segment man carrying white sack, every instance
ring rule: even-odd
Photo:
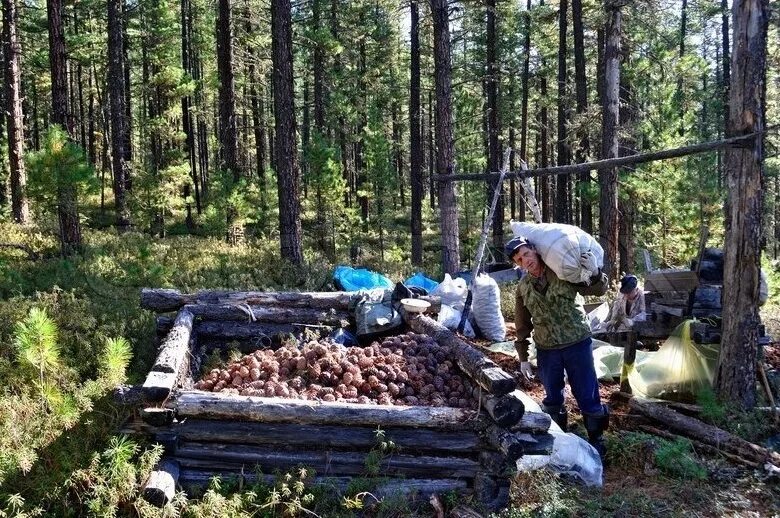
[[[588,284],[575,284],[562,280],[545,264],[534,246],[523,237],[514,237],[505,246],[506,256],[529,273],[519,281],[516,293],[515,320],[517,335],[515,344],[521,363],[521,373],[528,378],[534,377],[528,360],[529,338],[533,329],[539,375],[546,392],[542,407],[566,432],[567,414],[564,398],[565,371],[575,398],[582,414],[589,441],[603,458],[605,452],[603,433],[608,426],[609,416],[608,407],[600,402],[599,388],[592,356],[590,327],[582,305],[576,301],[576,295],[603,295],[607,288],[607,278],[598,267],[592,252],[582,253],[580,259],[582,268],[595,273]]]

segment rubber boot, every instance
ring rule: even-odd
[[[542,411],[550,415],[552,419],[555,423],[559,425],[563,432],[567,432],[568,420],[568,414],[566,406],[564,405],[549,406],[542,404]]]
[[[603,414],[599,415],[583,415],[583,420],[588,436],[588,441],[597,451],[603,462],[606,452],[606,446],[603,437],[604,431],[608,428],[609,420],[609,409],[606,405],[602,405],[603,410]]]

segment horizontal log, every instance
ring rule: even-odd
[[[176,487],[180,474],[179,465],[175,460],[165,459],[160,462],[155,468],[150,475],[145,486],[142,491],[143,498],[153,505],[159,507],[163,507],[168,503],[172,501],[175,495]]]
[[[371,463],[368,452],[345,452],[322,450],[303,450],[295,449],[287,450],[273,446],[264,446],[212,443],[184,442],[177,448],[175,457],[182,467],[196,469],[229,469],[272,473],[278,470],[285,472],[300,466],[305,466],[324,476],[367,475],[367,463]],[[403,476],[411,478],[440,477],[473,478],[480,467],[479,461],[463,457],[451,457],[412,455],[393,453],[381,458],[377,458],[376,472],[382,476]]]
[[[523,416],[519,422],[509,427],[509,430],[513,432],[525,432],[535,434],[548,432],[551,426],[552,421],[550,415],[542,412],[525,412]]]
[[[471,492],[467,481],[462,479],[448,479],[444,478],[428,479],[391,479],[379,478],[370,489],[371,494],[380,499],[397,495],[408,496],[414,495],[427,496],[434,494],[444,494],[452,492],[464,495]],[[277,477],[273,475],[260,475],[252,473],[210,470],[182,469],[179,478],[179,483],[184,487],[206,487],[215,475],[228,479],[242,480],[246,483],[253,484],[258,482],[268,485],[275,485]],[[319,485],[331,488],[339,493],[343,493],[350,488],[353,480],[351,477],[326,477],[316,476],[311,481],[311,485]]]
[[[243,321],[282,324],[302,324],[344,327],[349,325],[350,312],[344,310],[301,308],[273,307],[252,305],[226,304],[193,304],[184,306],[184,309],[189,311],[195,316],[203,320],[230,321]]]
[[[480,351],[463,340],[456,334],[429,317],[422,315],[413,315],[405,312],[405,318],[408,324],[415,332],[428,335],[435,339],[440,345],[451,350],[461,369],[488,392],[494,395],[499,396],[509,393],[516,388],[516,382],[514,378],[503,370]]]
[[[143,422],[151,426],[156,426],[158,427],[170,425],[174,419],[174,413],[172,409],[166,408],[148,407],[141,410],[141,418]]]
[[[188,418],[184,422],[176,423],[168,429],[182,440],[206,442],[235,443],[255,445],[279,445],[350,450],[368,450],[374,448],[379,441],[377,428],[362,427],[305,425],[286,423],[268,423],[208,420]],[[466,430],[443,431],[427,429],[388,428],[382,430],[382,441],[391,441],[402,451],[431,451],[457,453],[474,453],[485,449],[486,445],[474,431]],[[146,433],[161,433],[164,431],[151,429]]]
[[[488,414],[500,427],[507,428],[518,423],[524,414],[525,409],[521,400],[513,393],[506,394],[502,396],[496,396],[488,393],[480,387],[473,388],[473,396],[480,399],[482,407]]]
[[[547,167],[509,172],[505,174],[504,179],[556,176],[587,173],[593,170],[607,169],[648,162],[674,158],[707,152],[722,148],[751,146],[750,142],[763,132],[758,132],[750,134],[676,148],[631,155],[621,157],[569,165]],[[494,180],[499,178],[499,172],[491,172],[487,173],[461,174],[453,174],[435,175],[434,180],[441,182],[468,180]]]
[[[630,407],[646,416],[663,424],[664,428],[669,431],[686,436],[730,453],[735,454],[751,461],[761,463],[766,462],[780,468],[780,454],[747,441],[715,426],[710,425],[691,417],[686,416],[663,405],[641,400],[635,397],[629,401]]]
[[[346,426],[413,427],[443,429],[462,429],[477,417],[477,412],[473,410],[445,407],[403,406],[392,406],[333,402],[329,403],[316,401],[229,395],[199,391],[182,391],[172,403],[179,417],[188,417],[212,419],[230,419],[243,421],[286,422],[305,424],[340,424]]]
[[[534,432],[537,426],[546,426],[543,431],[551,430],[555,432],[563,433],[559,425],[551,420],[550,416],[543,413],[540,404],[532,398],[526,393],[518,389],[514,393],[523,403],[526,410],[524,417],[531,415],[530,422],[520,423],[514,427],[511,427],[512,431]]]
[[[516,432],[510,432],[497,426],[489,426],[485,432],[485,437],[488,443],[505,455],[510,462],[514,462],[523,455],[546,455],[552,453],[553,437],[549,434],[545,434],[533,435],[528,433]]]
[[[267,344],[270,348],[272,343],[280,343],[283,337],[291,335],[299,338],[307,327],[305,325],[265,323],[257,322],[219,321],[204,321],[195,324],[195,331],[199,337],[210,338],[216,338],[241,340],[246,339],[258,339],[258,343],[266,343],[264,338],[268,339]]]
[[[193,314],[189,311],[184,309],[179,312],[171,329],[161,345],[156,360],[150,371],[165,373],[171,373],[178,374],[185,363],[189,349],[189,344],[193,326]]]
[[[143,288],[141,292],[141,307],[156,312],[169,312],[176,311],[188,304],[230,304],[267,305],[279,307],[348,310],[352,298],[356,292],[261,292],[255,291],[245,292],[225,291],[217,290],[200,292],[192,294],[183,294],[179,290],[167,289],[157,289]],[[441,298],[436,296],[423,296],[418,297],[431,303],[430,311],[439,312],[441,305]]]
[[[180,378],[179,374],[151,371],[148,374],[142,388],[143,397],[146,401],[155,402],[165,401],[171,394],[177,385]]]
[[[235,304],[268,305],[288,307],[347,310],[354,292],[263,292],[255,291],[243,292],[212,290],[189,294],[182,293],[178,290],[168,289],[157,289],[143,288],[141,292],[141,308],[160,312],[167,312],[176,311],[186,304]]]

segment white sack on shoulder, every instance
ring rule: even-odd
[[[598,271],[589,271],[580,265],[580,254],[590,251],[595,257],[598,267],[603,267],[604,259],[604,250],[595,238],[576,226],[557,223],[535,223],[511,221],[510,225],[514,236],[522,236],[535,246],[543,261],[560,279],[574,283],[586,282]]]

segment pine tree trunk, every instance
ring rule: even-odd
[[[449,19],[448,4],[446,0],[430,0],[433,19],[436,104],[436,139],[437,143],[436,164],[437,174],[441,176],[453,174],[452,94],[451,89],[451,45],[449,33]],[[442,238],[442,272],[452,274],[460,270],[458,216],[454,182],[439,182],[438,189]]]
[[[529,162],[527,150],[528,138],[528,110],[529,88],[531,25],[531,0],[527,0],[525,18],[525,26],[523,67],[521,83],[522,87],[521,114],[520,158],[527,163]],[[526,203],[524,198],[520,206],[519,221],[525,221],[525,213]],[[519,189],[524,192],[522,184]]]
[[[572,8],[575,75],[577,115],[582,115],[588,111],[588,98],[586,72],[584,34],[582,18],[582,0],[572,0],[571,4]],[[588,233],[593,233],[593,219],[591,203],[584,194],[587,190],[590,179],[589,173],[584,173],[578,178],[580,198],[580,226]],[[580,136],[579,147],[576,154],[576,163],[582,163],[588,159],[590,144],[587,128]]]
[[[113,182],[117,230],[121,233],[127,230],[130,226],[130,216],[126,201],[126,176],[129,165],[126,159],[127,154],[124,146],[128,140],[126,133],[128,131],[124,105],[125,99],[123,40],[124,36],[122,14],[122,6],[123,0],[108,0],[107,5],[108,40],[108,92],[111,115],[110,121]]]
[[[620,60],[621,25],[622,19],[619,4],[607,0],[606,5],[607,15],[605,51],[604,55],[605,73],[602,131],[602,158],[606,159],[618,157],[619,151],[618,133],[619,111]],[[617,168],[599,170],[600,194],[600,206],[599,221],[600,241],[605,253],[604,260],[604,268],[610,279],[614,280],[617,276],[618,260],[618,219]]]
[[[127,21],[129,16],[125,2],[122,2],[123,52],[123,65],[125,96],[125,111],[126,141],[124,145],[125,161],[128,164],[132,164],[133,155],[132,150],[132,115],[131,74],[130,76],[131,63],[129,58],[130,44],[130,40],[127,28]],[[125,188],[127,192],[132,192],[132,170],[129,166],[126,170],[125,183]]]
[[[30,220],[29,208],[26,192],[27,179],[24,161],[24,119],[22,109],[21,86],[21,71],[20,67],[21,49],[17,26],[18,20],[18,9],[17,0],[2,0],[2,12],[3,18],[2,37],[5,73],[5,92],[3,109],[6,120],[8,154],[10,170],[10,195],[13,221],[20,224],[27,224]]]
[[[546,105],[547,91],[547,80],[543,72],[540,81],[540,93],[542,106],[540,116],[540,163],[541,167],[548,167],[549,163],[548,144],[548,113]],[[538,182],[541,183],[540,192],[542,203],[542,218],[544,222],[551,222],[552,218],[551,187],[551,177],[538,178]]]
[[[51,81],[51,98],[52,102],[51,123],[60,125],[68,134],[72,135],[73,128],[68,109],[68,92],[67,61],[63,23],[63,5],[62,0],[48,0],[47,9]],[[58,180],[57,196],[58,200],[58,218],[60,233],[61,254],[66,257],[81,251],[82,244],[81,232],[75,186]]]
[[[356,109],[358,113],[358,137],[354,145],[356,184],[356,194],[361,210],[361,217],[363,232],[368,232],[369,216],[370,218],[368,189],[367,185],[368,181],[368,176],[363,159],[363,152],[364,130],[367,126],[367,106],[365,101],[367,94],[367,87],[365,79],[366,73],[366,52],[365,39],[361,38],[359,45],[359,57],[358,68],[359,72],[358,85],[358,89],[359,97]]]
[[[411,14],[410,37],[410,96],[409,109],[410,131],[410,173],[411,195],[411,214],[410,218],[411,234],[411,260],[413,265],[421,266],[423,262],[422,221],[423,177],[422,171],[423,161],[421,127],[420,56],[419,25],[419,9],[418,0],[411,0],[410,4]]]
[[[89,92],[88,99],[88,117],[89,121],[88,128],[88,158],[91,165],[97,169],[97,148],[95,136],[96,127],[95,122],[95,98],[93,85],[94,79],[94,67],[90,67],[88,78],[88,88]]]
[[[618,198],[619,226],[618,236],[619,242],[619,272],[626,273],[633,273],[634,265],[634,226],[635,204],[631,197],[631,187],[626,187]],[[620,131],[619,156],[627,156],[635,153],[636,142],[634,138],[634,125],[636,117],[636,111],[634,107],[633,86],[625,73],[620,75]],[[622,44],[622,63],[628,66],[630,62],[630,49],[628,43],[628,38],[624,38]]]
[[[233,64],[233,53],[231,15],[231,0],[218,0],[216,40],[217,46],[217,65],[219,80],[219,125],[221,166],[224,170],[232,173],[233,179],[237,182],[241,176],[241,172],[238,161],[238,144],[235,102],[235,86]]]
[[[758,306],[762,219],[762,189],[764,146],[764,135],[759,135],[749,147],[728,147],[725,156],[728,190],[725,210],[724,275],[723,300],[727,302],[723,312],[723,332],[715,382],[716,391],[721,398],[744,409],[753,408],[756,400],[756,360],[759,319]],[[726,135],[737,135],[765,130],[765,112],[767,29],[770,11],[768,0],[734,0],[732,5],[734,36],[730,93],[730,117]]]
[[[266,141],[265,120],[265,109],[263,101],[263,96],[259,94],[257,86],[259,81],[254,63],[252,59],[249,68],[249,79],[251,83],[250,93],[252,109],[252,115],[256,155],[256,166],[258,178],[260,183],[261,209],[264,214],[267,209],[267,190],[265,142]],[[257,55],[253,50],[253,57],[256,59]]]
[[[402,128],[399,119],[399,106],[394,100],[392,110],[392,127],[393,149],[395,166],[399,191],[400,205],[404,209],[406,205],[405,198],[405,183],[404,174],[403,151]]]
[[[498,172],[501,166],[500,162],[499,133],[499,97],[500,71],[498,57],[496,11],[496,0],[487,0],[486,5],[487,16],[486,39],[486,68],[487,76],[485,82],[487,94],[488,171],[493,172]],[[497,179],[488,181],[488,200],[492,199],[494,192],[498,189],[502,194],[498,199],[492,222],[492,241],[498,255],[502,256],[504,237],[504,206],[503,195],[504,185],[499,185]]]
[[[675,96],[679,112],[679,135],[684,135],[686,130],[684,117],[685,115],[685,106],[682,74],[686,73],[687,71],[683,72],[681,67],[680,75],[678,78],[676,92]],[[679,41],[679,58],[681,62],[684,57],[685,51],[685,41],[687,29],[687,0],[682,0],[681,11],[681,17]]]
[[[313,43],[313,55],[314,103],[314,122],[315,128],[321,138],[325,136],[325,84],[324,73],[326,69],[326,60],[323,45],[318,35],[317,38]],[[312,23],[315,34],[318,34],[321,29],[322,0],[312,0]]]
[[[295,265],[302,265],[303,259],[301,241],[300,207],[298,194],[299,186],[299,174],[294,101],[292,29],[290,0],[272,0],[271,4],[274,112],[276,133],[275,140],[279,207],[281,256]]]
[[[567,77],[567,20],[568,0],[560,0],[559,17],[559,37],[558,60],[557,89],[557,165],[566,165],[570,163],[566,132],[568,119],[566,101]],[[557,188],[555,208],[555,218],[557,222],[569,223],[568,196],[567,190],[568,180],[568,175],[562,175],[557,177]]]
[[[185,135],[185,148],[190,168],[190,175],[194,189],[196,210],[199,216],[202,212],[198,166],[198,161],[196,156],[194,124],[192,114],[192,96],[186,95],[181,98],[182,114],[182,124]],[[182,58],[182,69],[188,76],[193,77],[192,42],[192,12],[190,0],[181,0],[180,6],[181,12]]]
[[[430,207],[432,211],[436,208],[437,189],[434,181],[435,167],[436,147],[434,141],[435,123],[434,125],[435,112],[432,88],[428,95],[428,127],[427,125],[428,160],[429,198]]]

